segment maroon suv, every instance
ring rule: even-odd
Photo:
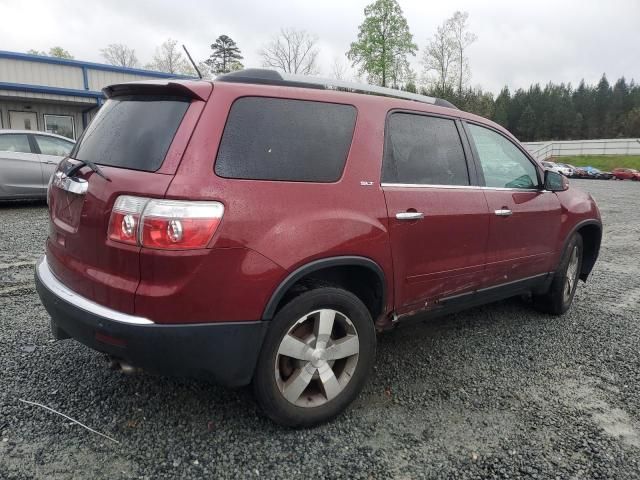
[[[543,170],[510,133],[488,120],[461,111],[442,100],[382,88],[290,76],[262,70],[247,70],[219,77],[216,81],[163,81],[115,85],[104,89],[108,99],[53,178],[48,195],[51,222],[45,255],[35,268],[38,293],[50,314],[55,338],[73,338],[109,356],[127,370],[137,367],[156,373],[210,378],[229,387],[253,383],[256,399],[269,417],[285,425],[315,425],[339,413],[359,394],[374,364],[376,332],[411,319],[422,320],[515,295],[531,293],[534,305],[551,314],[562,314],[570,307],[579,279],[586,280],[598,256],[602,230],[598,207],[589,195],[569,186],[563,176]]]

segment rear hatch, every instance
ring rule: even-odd
[[[109,223],[114,202],[121,194],[152,198],[163,198],[180,162],[190,137],[212,88],[210,83],[185,81],[181,82],[154,82],[125,84],[108,87],[105,91],[109,98],[85,131],[68,158],[61,163],[53,178],[49,191],[50,229],[47,245],[47,257],[49,265],[56,277],[77,293],[100,304],[125,313],[134,313],[134,295],[140,279],[139,260],[140,247],[113,241],[108,238]]]

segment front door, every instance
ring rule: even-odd
[[[495,130],[472,124],[467,125],[475,146],[481,175],[484,179],[485,187],[484,191],[490,214],[490,232],[487,253],[487,268],[484,286],[487,287],[537,276],[553,270],[552,260],[560,229],[561,213],[561,205],[556,195],[552,192],[545,191],[541,186],[542,179],[539,170],[529,158],[508,138]]]
[[[11,129],[20,130],[38,130],[37,118],[37,114],[35,112],[13,111],[9,111],[9,123]]]
[[[482,277],[489,226],[489,214],[482,190],[472,186],[467,160],[459,132],[460,126],[452,119],[401,112],[390,114],[387,122],[382,184],[387,205],[394,271],[396,313],[400,314],[432,308],[442,299],[478,289]]]

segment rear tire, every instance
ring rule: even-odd
[[[546,294],[534,296],[534,306],[541,311],[553,315],[562,315],[570,308],[577,286],[582,265],[583,258],[583,241],[580,233],[575,233],[571,238],[555,273],[550,287]]]
[[[253,380],[253,387],[256,400],[266,415],[277,423],[291,427],[307,427],[328,421],[345,410],[361,391],[369,376],[375,360],[376,338],[374,325],[368,310],[359,298],[347,291],[333,287],[313,289],[294,298],[278,312],[272,321],[261,350]]]

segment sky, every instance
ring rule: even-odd
[[[245,66],[261,67],[260,49],[284,26],[305,30],[318,37],[320,74],[332,76],[332,66],[337,59],[350,69],[345,53],[356,37],[364,16],[364,7],[373,0],[225,0],[178,0],[107,0],[0,0],[0,50],[25,52],[30,49],[45,50],[58,45],[68,50],[78,60],[104,62],[99,50],[111,43],[123,43],[133,48],[142,64],[150,62],[157,46],[170,37],[186,45],[196,61],[204,60],[210,55],[210,44],[222,33],[234,39],[242,51]],[[575,85],[582,79],[595,84],[604,72],[611,81],[623,76],[640,82],[640,0],[540,0],[536,1],[500,0],[452,0],[444,1],[398,0],[420,51],[411,60],[412,67],[420,76],[423,70],[422,51],[438,26],[457,10],[469,12],[469,28],[479,39],[467,50],[472,74],[470,84],[497,93],[506,84],[510,89],[525,88],[533,83],[570,82]]]

